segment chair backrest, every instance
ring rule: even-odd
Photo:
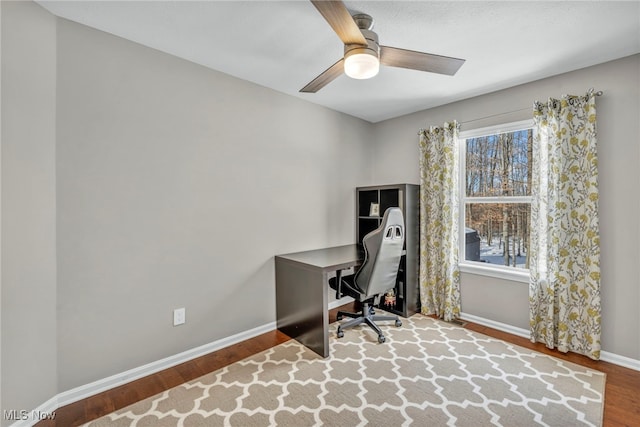
[[[365,299],[382,293],[395,287],[399,266],[404,244],[405,232],[403,213],[399,208],[388,208],[385,212],[380,227],[366,235],[363,240],[365,252],[365,258],[362,265],[355,275],[354,281],[356,285],[362,292]]]

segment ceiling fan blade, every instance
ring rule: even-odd
[[[385,46],[380,46],[380,61],[383,65],[417,70],[448,75],[454,75],[466,60],[426,53]]]
[[[342,58],[335,63],[300,90],[299,92],[312,93],[316,92],[325,86],[339,76],[343,74],[344,70],[344,60]]]
[[[337,34],[344,44],[356,44],[367,45],[367,42],[351,15],[342,1],[333,1],[311,0],[311,2],[322,15]]]

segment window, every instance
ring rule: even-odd
[[[494,127],[460,132],[461,154],[461,174],[460,243],[460,270],[524,281],[528,280],[528,262],[527,253],[529,242],[529,234],[531,195],[530,191],[531,173],[531,151],[533,135],[533,124],[531,120]]]

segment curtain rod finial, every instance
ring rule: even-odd
[[[595,92],[595,90],[592,86],[587,92],[588,96],[590,94],[596,95],[594,96],[601,96],[603,95],[603,91],[602,90]]]

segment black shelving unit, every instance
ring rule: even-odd
[[[360,187],[356,188],[356,231],[357,241],[361,244],[365,235],[374,230],[380,225],[384,212],[390,207],[398,207],[402,210],[405,221],[405,253],[402,258],[395,289],[396,300],[394,305],[386,305],[383,297],[377,307],[384,310],[407,318],[420,310],[418,280],[419,268],[419,186],[414,184],[397,184],[390,185]],[[372,204],[378,204],[377,214],[372,209]]]

